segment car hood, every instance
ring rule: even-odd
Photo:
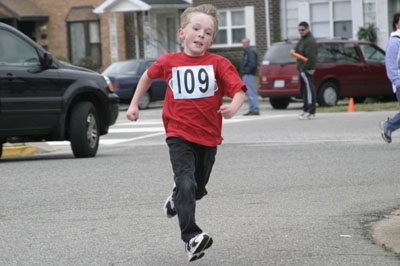
[[[112,82],[113,83],[117,82],[120,83],[137,83],[139,81],[140,77],[141,76],[133,75],[104,75],[103,73],[103,75],[108,77]]]
[[[105,74],[103,73],[102,75],[112,78],[122,79],[129,78],[140,78],[140,76],[138,75],[122,74]]]
[[[94,73],[98,73],[94,71],[89,69],[73,65],[63,61],[58,61],[58,62],[61,66],[62,68],[75,70],[89,72]]]

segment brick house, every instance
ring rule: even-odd
[[[220,14],[219,23],[219,31],[212,47],[210,51],[221,55],[230,59],[235,66],[239,68],[243,50],[241,40],[247,36],[250,40],[250,45],[257,50],[259,62],[261,62],[264,54],[270,44],[281,39],[280,28],[280,0],[249,0],[245,1],[239,0],[193,0],[193,5],[208,4],[213,4],[218,10]]]
[[[164,52],[174,52],[180,49],[176,34],[179,26],[179,14],[191,4],[183,0],[71,0],[65,1],[43,0],[0,0],[0,21],[16,27],[44,47],[55,57],[65,59],[73,63],[101,71],[113,62],[130,58],[153,57],[158,57]]]
[[[166,52],[177,52],[181,50],[179,39],[177,34],[180,22],[180,14],[188,7],[192,5],[184,0],[107,0],[95,9],[93,13],[101,14],[108,13],[110,21],[109,33],[112,40],[116,39],[118,29],[119,25],[114,21],[117,15],[123,14],[125,27],[124,32],[126,43],[126,54],[128,58],[157,58]],[[115,57],[118,53],[117,48],[120,46],[115,43],[112,47],[111,51],[112,61],[116,61]]]

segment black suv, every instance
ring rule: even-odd
[[[45,141],[52,141],[69,140],[75,157],[95,157],[98,148],[100,135],[107,134],[109,126],[115,123],[118,115],[118,96],[112,92],[112,87],[102,75],[93,71],[75,66],[56,60],[42,47],[14,28],[0,22],[0,157],[2,150],[2,144],[6,142]]]

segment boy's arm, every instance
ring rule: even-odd
[[[230,104],[223,104],[218,111],[225,119],[228,119],[233,117],[242,105],[246,97],[244,91],[241,89],[234,95]]]
[[[149,78],[147,74],[147,70],[146,70],[141,77],[138,84],[133,98],[127,111],[126,116],[130,121],[135,121],[138,119],[139,115],[139,107],[138,109],[139,102],[142,97],[149,88],[151,85],[153,80]]]

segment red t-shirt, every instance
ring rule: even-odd
[[[191,142],[207,146],[215,146],[220,145],[223,139],[221,135],[222,123],[222,115],[217,112],[223,103],[223,96],[226,95],[231,98],[241,89],[245,92],[247,89],[245,85],[242,81],[235,68],[228,59],[212,53],[207,52],[202,56],[196,57],[190,56],[184,53],[176,53],[164,54],[146,71],[150,79],[163,79],[169,84],[167,88],[164,104],[163,113],[163,121],[167,137],[181,137]],[[214,76],[218,87],[212,87]]]

